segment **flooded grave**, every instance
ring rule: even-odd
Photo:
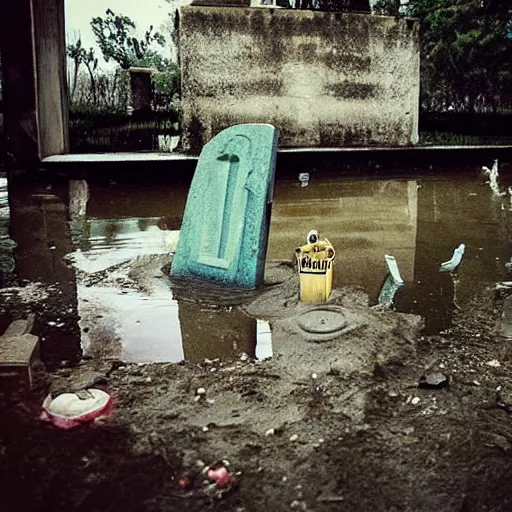
[[[1,282],[21,284],[0,289],[0,332],[14,319],[32,312],[37,316],[32,333],[40,338],[42,359],[51,366],[64,361],[77,361],[82,356],[136,362],[201,362],[218,358],[228,360],[243,356],[265,359],[279,348],[272,346],[272,303],[265,318],[243,307],[262,292],[223,292],[194,281],[178,282],[168,276],[178,239],[188,190],[186,185],[99,184],[93,181],[73,180],[52,184],[9,183],[9,211],[5,179],[0,185],[0,240]],[[398,179],[351,179],[313,174],[305,187],[300,180],[277,180],[268,244],[264,292],[285,281],[298,288],[298,277],[293,268],[294,251],[311,228],[325,235],[337,250],[333,265],[333,290],[350,289],[367,297],[368,306],[378,306],[379,302],[400,312],[419,314],[424,320],[424,333],[435,334],[450,328],[454,310],[467,304],[481,289],[507,279],[509,272],[505,265],[511,254],[510,226],[512,214],[508,197],[496,197],[473,168],[466,171]],[[394,255],[405,284],[389,291],[385,253]],[[455,272],[439,272],[440,264],[449,260],[455,248],[465,243],[465,256]],[[271,262],[289,262],[282,267]]]

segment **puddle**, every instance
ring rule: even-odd
[[[3,287],[14,277],[54,288],[40,306],[34,332],[42,337],[43,358],[70,359],[80,345],[86,355],[138,362],[187,360],[195,362],[219,358],[232,359],[244,353],[253,358],[263,359],[272,356],[272,332],[268,322],[248,316],[222,297],[201,303],[183,297],[161,270],[177,242],[188,189],[183,185],[103,185],[77,180],[50,186],[25,183],[10,187],[10,214],[6,192],[6,180],[0,179],[0,283]],[[335,179],[312,174],[306,186],[300,181],[279,180],[276,184],[267,258],[293,260],[295,248],[303,243],[308,230],[315,229],[328,238],[336,250],[333,287],[354,286],[369,294],[371,306],[380,302],[399,311],[416,313],[424,317],[426,333],[437,333],[449,327],[454,309],[463,306],[482,288],[511,278],[505,264],[511,256],[511,215],[509,198],[498,198],[479,178],[476,169],[439,176],[416,176],[412,179]],[[405,284],[395,288],[389,284],[384,254],[394,255]],[[461,242],[467,247],[461,264],[456,273],[439,272],[440,263],[449,260]],[[24,312],[11,309],[5,295],[1,295],[0,328]],[[203,294],[200,287],[195,292],[209,298],[216,294]]]
[[[7,178],[0,176],[0,286],[6,286],[11,282],[10,278],[13,274],[15,266],[13,256],[14,244],[9,235],[10,215],[8,201],[7,182]]]

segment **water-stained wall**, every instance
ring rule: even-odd
[[[406,145],[417,142],[419,90],[419,28],[416,20],[347,13],[267,9],[187,6],[180,9],[180,56],[181,60],[184,139],[185,148],[197,154],[205,143],[223,129],[234,124],[248,122],[271,123],[279,129],[279,146],[284,147],[326,147],[380,145]]]

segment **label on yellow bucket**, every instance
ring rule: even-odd
[[[296,256],[298,265],[300,284],[300,299],[304,302],[325,302],[330,296],[332,289],[332,262],[335,256],[335,250],[326,238],[314,243],[310,243],[296,249]]]
[[[326,274],[328,270],[331,266],[332,260],[322,259],[318,260],[310,257],[306,255],[301,258],[299,262],[299,273],[320,274]]]

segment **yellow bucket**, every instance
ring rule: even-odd
[[[317,236],[312,236],[314,241],[296,249],[296,256],[298,267],[300,283],[300,301],[307,303],[326,302],[330,296],[332,291],[332,263],[335,257],[335,252],[333,247],[327,239],[319,240]],[[308,240],[311,238],[308,234]]]

